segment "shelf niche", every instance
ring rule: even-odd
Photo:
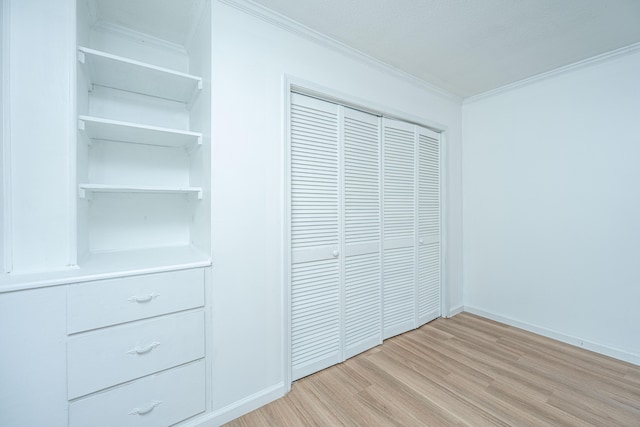
[[[209,4],[183,37],[184,44],[159,39],[157,35],[141,33],[137,28],[123,27],[91,13],[91,0],[77,0],[77,153],[76,157],[77,211],[77,259],[80,268],[98,271],[136,270],[136,263],[160,269],[176,263],[171,257],[179,255],[179,265],[188,265],[192,261],[200,266],[211,257],[210,137],[211,133],[211,13]]]

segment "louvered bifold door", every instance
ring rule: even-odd
[[[383,119],[383,338],[387,338],[407,331],[415,327],[416,290],[415,285],[415,260],[416,210],[415,199],[416,187],[415,172],[415,125],[388,119]]]
[[[423,128],[418,128],[418,254],[417,279],[417,327],[441,316],[440,296],[441,292],[441,213],[440,178],[440,134]]]
[[[297,94],[291,94],[291,174],[290,178],[291,192],[291,313],[292,379],[295,380],[337,363],[341,362],[340,309],[339,230],[339,148],[338,105]]]
[[[380,199],[381,195],[380,182],[380,119],[373,115],[350,109],[345,107],[344,112],[344,240],[345,244],[344,256],[344,357],[348,358],[377,345],[382,342],[381,327],[381,218]]]

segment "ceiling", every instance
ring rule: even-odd
[[[640,0],[252,0],[254,2],[427,82],[434,84],[462,97],[472,96],[604,53],[640,42]],[[187,42],[194,19],[205,0],[90,0],[98,20],[109,21],[181,45]]]
[[[252,0],[257,3],[425,81],[435,84],[462,97],[467,97],[484,92],[604,53],[640,42],[640,0]]]

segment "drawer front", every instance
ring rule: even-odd
[[[114,389],[71,402],[69,408],[69,427],[98,427],[129,426],[150,427],[169,426],[206,410],[205,393],[205,365],[203,360],[176,368],[132,382]]]
[[[114,327],[70,337],[67,342],[68,397],[72,399],[118,384],[204,357],[204,312],[201,310],[193,312],[176,314]]]
[[[68,333],[74,333],[174,312],[204,305],[204,269],[186,270],[96,281],[71,285],[68,290]]]

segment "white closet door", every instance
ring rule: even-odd
[[[378,117],[344,107],[344,159],[344,268],[344,344],[344,357],[348,358],[377,345],[382,342],[381,329],[381,249],[380,174],[380,121]]]
[[[415,195],[416,191],[415,168],[415,125],[388,119],[383,119],[383,326],[383,338],[387,338],[407,331],[415,327],[416,292],[415,277],[416,257],[415,253],[416,215]]]
[[[418,128],[418,256],[417,279],[417,327],[441,316],[440,300],[441,296],[441,223],[440,176],[440,145],[439,134],[428,129]]]
[[[292,269],[291,273],[292,371],[293,381],[341,361],[341,319],[339,252],[339,158],[338,105],[292,93],[291,104],[291,254]]]

